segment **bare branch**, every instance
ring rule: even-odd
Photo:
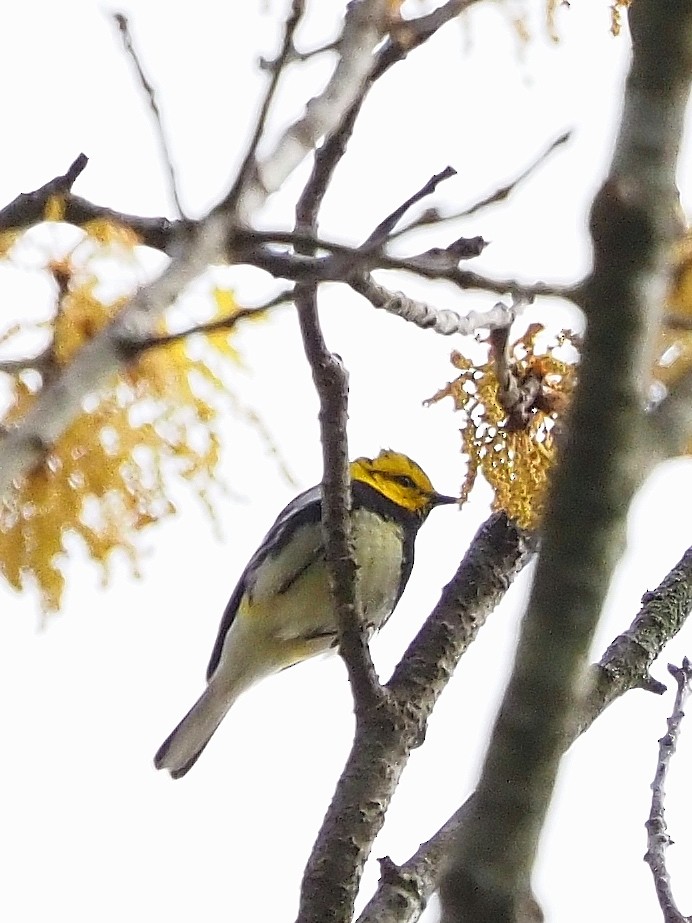
[[[637,687],[661,695],[667,688],[650,676],[649,668],[692,613],[692,547],[653,592],[644,595],[642,608],[627,631],[614,640],[599,662],[591,668],[592,677],[580,721],[565,746],[569,746],[576,737],[584,733],[609,705],[625,693]],[[415,923],[439,885],[450,845],[463,824],[469,818],[473,805],[473,794],[445,823],[439,830],[399,867],[388,863],[376,892],[359,917],[358,923]]]
[[[528,178],[539,168],[556,149],[566,143],[571,137],[571,132],[566,132],[551,143],[528,167],[512,180],[481,199],[462,210],[454,213],[442,214],[436,209],[430,209],[391,235],[389,240],[394,240],[415,229],[432,225],[436,225],[468,217],[489,206],[505,200]]]
[[[679,632],[686,620],[692,613],[692,548],[691,546],[656,589],[644,595],[641,608],[628,630],[617,637],[608,648],[598,665],[591,668],[587,695],[578,721],[570,740],[583,732],[605,708],[627,691],[634,688],[640,688],[660,694],[665,691],[665,687],[649,675],[649,669],[668,642]]]
[[[304,346],[320,402],[320,432],[323,455],[322,514],[327,562],[339,628],[339,651],[346,665],[353,696],[357,721],[381,701],[382,692],[367,643],[358,588],[358,576],[351,536],[351,498],[347,430],[348,410],[348,373],[339,357],[330,352],[323,337],[317,309],[317,284],[312,281],[295,287],[295,299]],[[328,138],[316,153],[312,170],[296,207],[296,230],[300,235],[316,233],[319,209],[334,172],[345,151],[351,125],[347,112],[344,118],[348,127],[337,126],[335,132],[336,142]],[[300,246],[301,252],[314,251],[313,245],[306,243]]]
[[[295,297],[304,345],[320,400],[320,422],[324,464],[322,487],[322,515],[325,532],[326,559],[328,563],[339,628],[339,651],[347,667],[357,717],[378,705],[383,695],[369,651],[357,587],[357,569],[353,551],[349,513],[351,505],[347,434],[347,417],[348,375],[340,359],[329,351],[324,341],[318,319],[315,286],[302,284],[296,287]]]
[[[171,153],[166,138],[160,109],[157,101],[155,89],[145,73],[135,46],[127,17],[121,13],[114,13],[113,17],[119,31],[125,51],[132,61],[140,84],[147,97],[153,116],[163,161],[168,175],[171,195],[178,213],[182,217],[186,216],[180,200],[178,183]]]
[[[197,334],[207,335],[233,329],[239,321],[246,319],[255,319],[267,312],[269,305],[258,308],[241,308],[234,314],[228,317],[199,323],[188,327],[182,330],[164,334],[155,334],[151,336],[139,338],[129,346],[131,358],[145,351],[170,345]],[[292,296],[278,301],[272,299],[271,306],[294,300]],[[123,343],[123,349],[128,349],[127,345]]]
[[[458,831],[472,808],[473,795],[409,858],[398,866],[389,859],[380,860],[381,876],[376,892],[358,917],[357,923],[416,923],[425,909],[430,898],[437,889],[447,853]]]
[[[301,921],[350,920],[363,865],[382,826],[390,801],[412,750],[423,742],[428,717],[458,662],[512,582],[532,557],[532,540],[500,513],[491,516],[479,529],[457,571],[386,686],[389,694],[380,707],[369,711],[357,725],[353,746],[310,858],[303,883]],[[339,914],[332,913],[331,907],[339,908]]]
[[[379,224],[363,244],[363,249],[380,246],[386,242],[390,236],[393,229],[410,207],[434,192],[439,184],[449,178],[456,175],[456,170],[449,166],[441,172],[432,176],[422,187],[398,207]]]
[[[44,220],[47,206],[50,199],[57,196],[64,196],[68,194],[76,180],[86,167],[88,160],[85,154],[80,153],[70,166],[65,174],[55,177],[38,189],[30,193],[22,193],[0,211],[0,230],[5,230],[24,227]]]
[[[375,308],[384,310],[423,329],[431,329],[439,334],[447,336],[455,334],[470,335],[481,329],[492,329],[509,326],[514,322],[525,302],[518,299],[510,306],[498,301],[489,311],[469,311],[465,316],[449,309],[442,309],[413,299],[400,292],[392,292],[376,282],[370,274],[353,274],[348,281],[349,286],[368,300]]]
[[[238,230],[234,237],[234,252],[232,256],[234,263],[252,265],[269,273],[275,277],[296,281],[343,281],[349,283],[352,274],[376,269],[401,270],[429,279],[450,281],[463,290],[476,289],[502,295],[509,293],[526,300],[541,296],[565,298],[572,300],[578,296],[575,288],[556,286],[541,282],[527,285],[515,279],[493,279],[458,267],[459,262],[473,258],[482,251],[486,244],[481,237],[455,239],[444,248],[435,248],[406,257],[396,257],[384,252],[381,248],[369,249],[347,245],[304,234],[269,230],[249,232]],[[327,256],[307,256],[303,253],[290,253],[273,249],[275,244],[287,244],[299,248],[312,247],[329,251]]]
[[[515,577],[534,555],[536,538],[510,521],[504,513],[495,513],[483,524],[476,534],[454,577],[444,589],[438,603],[408,648],[386,686],[402,709],[418,712],[418,720],[422,728],[463,654],[474,640],[488,617],[504,595]]]
[[[324,91],[308,102],[304,114],[286,130],[263,161],[255,160],[248,167],[243,188],[236,190],[233,201],[224,200],[219,208],[233,207],[240,225],[248,224],[269,195],[277,190],[291,173],[314,148],[321,137],[328,136],[335,130],[354,101],[362,96],[373,65],[372,53],[386,31],[389,19],[387,0],[362,0],[347,7],[342,35],[339,44],[339,56],[331,77]]]
[[[257,169],[257,150],[265,129],[267,120],[279,83],[288,63],[295,57],[294,38],[296,30],[304,13],[305,0],[293,0],[291,10],[285,22],[282,46],[276,59],[270,65],[270,80],[262,102],[251,139],[246,153],[233,186],[225,200],[228,210],[233,211],[239,196],[250,180],[252,172]]]
[[[184,221],[174,221],[161,217],[147,217],[131,215],[92,203],[71,193],[71,187],[89,161],[84,154],[80,154],[64,175],[56,177],[33,192],[21,194],[0,211],[0,231],[27,228],[45,220],[47,206],[51,198],[59,195],[64,201],[64,220],[69,223],[80,225],[95,219],[106,219],[133,229],[147,246],[167,252],[189,223]]]
[[[192,230],[193,223],[187,219],[172,220],[157,216],[141,216],[125,213],[103,206],[98,205],[78,196],[68,195],[65,201],[64,220],[78,226],[95,219],[102,219],[120,224],[134,231],[145,245],[163,252],[170,256],[183,237]]]
[[[681,668],[669,665],[669,671],[676,681],[678,686],[673,713],[668,720],[668,732],[659,740],[659,754],[656,772],[652,786],[652,800],[650,814],[646,824],[648,847],[644,859],[650,867],[654,880],[657,895],[665,923],[689,923],[689,918],[680,912],[673,897],[672,888],[665,860],[666,849],[672,842],[667,832],[664,803],[665,797],[665,783],[676,748],[684,712],[684,705],[691,692],[692,670],[689,660],[684,657]]]
[[[609,177],[594,204],[591,223],[595,265],[582,300],[588,320],[580,378],[570,416],[570,429],[553,482],[545,519],[543,543],[527,615],[524,620],[514,669],[494,728],[471,816],[462,828],[442,890],[443,920],[518,920],[525,906],[538,838],[551,797],[560,756],[577,708],[576,696],[594,630],[613,569],[623,547],[625,519],[632,496],[645,472],[631,461],[645,428],[643,385],[663,307],[675,228],[675,171],[691,77],[692,61],[688,48],[692,9],[687,0],[672,0],[664,6],[654,0],[639,0],[629,8],[634,57],[627,83],[624,116]]]
[[[351,493],[347,431],[348,409],[348,374],[339,357],[330,352],[324,340],[317,311],[317,283],[312,280],[295,286],[295,300],[304,346],[320,401],[320,429],[323,454],[322,513],[326,560],[338,625],[339,651],[347,668],[356,714],[356,738],[366,724],[368,715],[377,713],[384,696],[370,655],[362,613],[357,570],[351,532]],[[341,823],[329,823],[329,813],[314,845],[303,876],[298,920],[302,923],[350,923],[354,903],[367,852],[351,849],[344,859],[343,877],[335,878],[327,868],[333,861],[335,837],[342,835]],[[316,234],[319,209],[336,167],[344,154],[358,106],[345,112],[341,122],[316,153],[312,171],[300,197],[296,211],[296,230],[300,233]],[[298,245],[299,252],[314,252],[314,245]]]
[[[48,348],[33,356],[0,360],[0,372],[13,375],[26,370],[44,371],[51,364],[53,357],[52,349]]]

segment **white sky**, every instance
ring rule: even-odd
[[[246,559],[294,488],[284,482],[255,432],[229,418],[225,467],[235,495],[216,498],[224,535],[219,542],[200,508],[180,490],[181,516],[143,536],[143,580],[135,582],[118,560],[105,593],[94,568],[77,559],[72,563],[64,613],[39,632],[36,599],[1,589],[0,688],[4,745],[0,846],[3,871],[0,917],[18,923],[50,919],[81,923],[117,920],[293,920],[301,872],[349,746],[352,723],[345,672],[336,656],[306,664],[263,683],[238,702],[191,775],[177,784],[151,767],[154,750],[199,694],[219,617]],[[531,45],[520,47],[500,5],[482,5],[390,72],[372,95],[325,206],[321,232],[355,243],[433,173],[452,163],[459,175],[439,189],[435,203],[459,208],[511,177],[566,128],[575,127],[575,139],[505,204],[439,233],[440,245],[463,232],[493,241],[477,265],[505,276],[573,280],[589,265],[584,226],[588,203],[607,165],[627,55],[627,40],[609,36],[607,3],[578,0],[561,17],[563,42],[555,47],[539,30]],[[91,160],[74,191],[125,212],[172,214],[148,111],[108,16],[109,3],[35,0],[2,11],[6,45],[1,64],[5,134],[0,204],[62,172],[82,149]],[[609,711],[566,757],[534,882],[549,921],[660,919],[644,854],[649,786],[671,701],[634,691]],[[206,0],[183,6],[141,0],[125,4],[145,66],[157,86],[186,208],[198,215],[219,197],[239,160],[263,82],[255,66],[257,55],[274,52],[277,3],[223,4]],[[332,286],[323,293],[323,320],[330,343],[351,370],[350,444],[353,456],[391,445],[416,457],[444,493],[456,491],[462,475],[457,422],[446,404],[424,411],[420,402],[452,376],[448,351],[465,345],[406,327]],[[403,861],[470,793],[511,655],[525,581],[520,581],[464,659],[432,719],[426,745],[414,754],[373,854]],[[319,478],[320,460],[315,401],[290,309],[241,334],[248,369],[232,376],[237,399],[260,412],[302,489]],[[660,469],[637,498],[631,519],[630,540],[598,637],[595,655],[633,618],[642,593],[657,584],[690,543],[689,464]],[[488,508],[483,493],[461,513],[436,511],[419,538],[416,570],[396,616],[372,645],[376,663],[385,677],[434,602]],[[670,867],[683,913],[692,906],[692,805],[683,785],[692,765],[692,729],[686,728],[669,787]],[[326,61],[293,72],[281,99],[276,128],[295,116],[325,78]],[[484,306],[493,300],[396,279],[396,285],[442,306]],[[303,169],[267,207],[262,223],[288,225]],[[316,45],[340,16],[340,3],[323,3],[304,40]],[[4,284],[7,324],[31,306],[32,289]],[[248,302],[260,301],[268,289],[259,273],[228,273]],[[690,653],[689,628],[653,672],[665,681],[665,663]],[[679,182],[689,211],[692,181],[687,154]],[[542,317],[568,322],[564,306],[545,303]],[[377,882],[377,863],[369,863],[363,899]]]

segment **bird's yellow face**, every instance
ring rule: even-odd
[[[362,457],[355,459],[350,466],[351,478],[370,485],[385,497],[409,512],[425,515],[437,504],[456,502],[457,498],[445,496],[437,493],[428,477],[419,465],[405,455],[391,450],[382,450],[377,457],[373,459]]]

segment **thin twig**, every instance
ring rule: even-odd
[[[209,335],[223,331],[231,331],[239,321],[247,319],[255,319],[266,313],[268,306],[258,308],[241,308],[234,314],[225,318],[221,318],[192,325],[182,330],[164,334],[133,338],[130,342],[124,337],[122,341],[122,348],[130,351],[133,356],[145,351],[171,345],[196,334]],[[285,303],[274,301],[273,304]],[[285,299],[286,302],[293,299]]]
[[[179,186],[170,150],[167,141],[161,113],[156,96],[156,92],[151,82],[146,75],[134,44],[128,18],[122,13],[114,13],[113,17],[119,31],[125,51],[132,61],[140,84],[147,97],[156,127],[156,132],[160,147],[163,161],[168,175],[170,191],[179,216],[185,217],[179,194]]]
[[[285,60],[286,63],[301,62],[307,61],[324,53],[338,51],[339,47],[339,39],[306,51],[301,51],[296,48],[294,44],[290,47],[289,52]],[[267,71],[271,73],[280,65],[281,55],[274,59],[270,59],[263,57],[259,57],[259,66],[260,70]]]
[[[11,202],[0,210],[0,230],[6,230],[24,227],[45,219],[45,210],[50,199],[56,196],[66,196],[70,191],[75,181],[85,168],[88,162],[88,158],[84,153],[80,153],[64,174],[55,177],[33,192],[20,194]]]
[[[440,183],[456,175],[456,170],[449,165],[441,172],[432,176],[422,187],[398,207],[379,224],[362,245],[363,249],[380,246],[388,240],[394,228],[408,210],[412,206],[434,192]]]
[[[672,841],[667,832],[665,817],[665,784],[676,747],[684,714],[684,705],[691,692],[692,668],[688,659],[684,658],[680,668],[669,664],[668,671],[676,680],[678,687],[673,711],[668,720],[668,731],[659,741],[659,753],[656,771],[652,787],[652,798],[650,814],[646,824],[648,845],[644,860],[650,866],[659,903],[665,923],[689,923],[689,917],[683,915],[678,908],[673,896],[671,883],[665,860],[666,850]]]
[[[53,351],[50,347],[33,356],[10,359],[0,359],[0,372],[12,375],[15,375],[22,371],[29,370],[43,371],[51,364],[53,357]]]
[[[373,51],[385,33],[389,22],[389,5],[387,0],[362,0],[347,7],[341,39],[338,44],[338,59],[331,76],[323,92],[309,101],[302,116],[287,128],[264,159],[254,159],[242,189],[237,191],[233,203],[238,225],[244,226],[264,203],[269,195],[278,189],[292,172],[315,147],[321,137],[328,136],[334,132],[355,100],[362,95],[373,65]],[[227,210],[229,202],[224,199],[218,207]]]
[[[580,719],[569,738],[565,739],[565,749],[590,727],[609,705],[630,690],[638,688],[661,695],[667,688],[651,676],[648,669],[666,645],[679,631],[692,611],[692,547],[654,590],[645,594],[642,607],[628,630],[613,641],[599,662],[591,667],[591,679]],[[358,919],[358,923],[415,923],[432,895],[438,888],[449,846],[457,832],[470,815],[474,796],[473,795],[448,819],[442,827],[399,867],[389,864],[374,895]]]
[[[252,231],[237,228],[234,239],[234,262],[251,265],[264,270],[276,277],[297,281],[347,281],[351,273],[376,269],[401,270],[432,279],[450,281],[465,290],[474,288],[503,295],[509,293],[529,300],[542,295],[570,299],[576,297],[574,287],[557,286],[542,282],[526,284],[514,279],[494,279],[459,268],[459,263],[477,257],[487,244],[481,237],[455,239],[444,248],[439,247],[405,257],[392,256],[378,248],[355,247],[302,232],[290,232],[274,230]],[[327,256],[315,256],[278,250],[273,247],[277,244],[287,244],[301,250],[314,248],[329,251]]]
[[[488,195],[457,212],[446,214],[441,214],[435,209],[428,210],[405,226],[396,231],[390,236],[390,240],[396,239],[413,230],[432,225],[436,225],[469,217],[491,205],[505,200],[527,179],[540,167],[553,152],[571,138],[571,132],[566,132],[555,140],[523,171],[513,179]]]
[[[230,211],[234,209],[241,192],[244,188],[257,164],[257,150],[265,130],[267,118],[277,90],[280,79],[287,65],[294,57],[294,38],[296,30],[304,13],[305,0],[293,0],[291,10],[285,22],[281,48],[270,69],[270,78],[247,150],[233,185],[224,202],[224,207]]]

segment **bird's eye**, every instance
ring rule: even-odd
[[[392,478],[397,482],[397,483],[406,488],[411,490],[416,489],[417,486],[415,482],[410,476],[406,475],[397,475]]]

